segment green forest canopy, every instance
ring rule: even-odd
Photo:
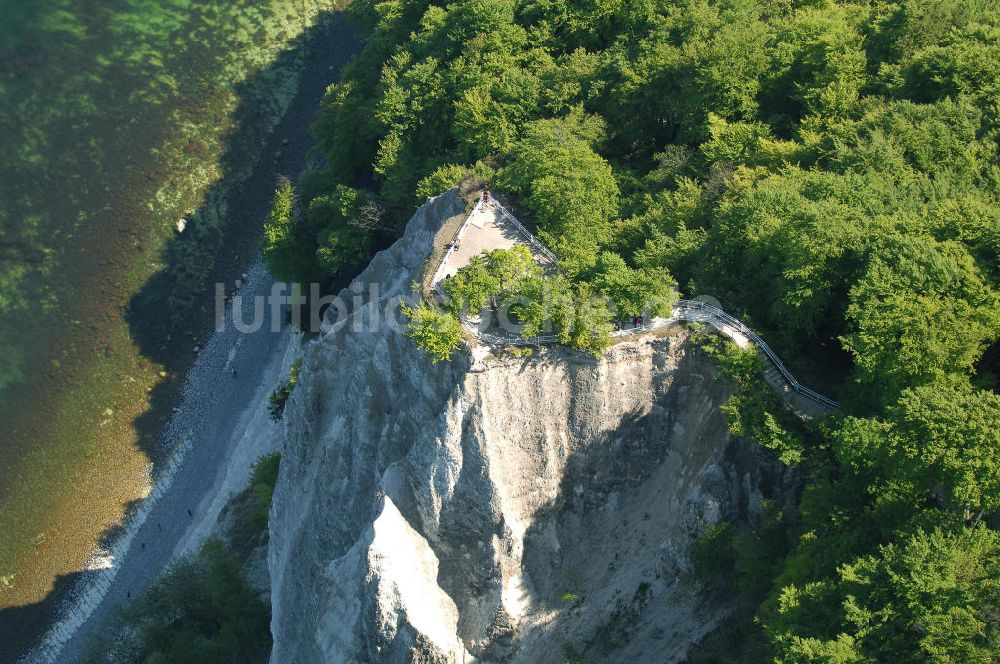
[[[264,249],[294,259],[275,274],[290,279],[324,278],[359,267],[357,256],[394,231],[422,199],[473,171],[515,196],[533,215],[540,237],[557,252],[570,290],[613,294],[628,275],[655,275],[658,284],[676,281],[685,295],[712,294],[736,310],[787,356],[817,360],[846,413],[819,426],[788,425],[766,399],[738,398],[730,414],[801,469],[807,483],[796,516],[755,600],[759,606],[749,640],[777,661],[999,661],[998,510],[1000,506],[1000,399],[997,395],[1000,324],[1000,160],[1000,10],[995,2],[942,0],[861,1],[464,0],[438,5],[414,0],[354,1],[350,10],[369,39],[365,50],[326,94],[314,130],[325,165],[301,181],[296,214],[270,230]],[[382,225],[357,224],[361,203],[386,210]],[[461,332],[451,328],[441,353],[449,355]]]

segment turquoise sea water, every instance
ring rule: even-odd
[[[240,181],[296,91],[298,41],[338,4],[332,0],[0,0],[0,487],[0,610],[38,603],[51,592],[55,578],[78,571],[97,540],[146,489],[158,419],[151,415],[158,394],[165,401],[185,364],[174,352],[180,339],[190,356],[192,321],[205,314],[204,283],[218,267],[222,235],[228,230],[223,198],[212,192],[224,180]],[[174,229],[178,217],[191,219],[189,235],[180,243]],[[168,292],[145,296],[157,278],[170,282]]]

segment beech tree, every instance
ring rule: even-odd
[[[610,344],[613,328],[611,307],[604,297],[594,292],[586,281],[562,292],[558,298],[553,302],[552,315],[557,336],[561,343],[585,350],[597,355]]]
[[[772,638],[781,661],[796,662],[834,661],[845,662],[884,661],[996,662],[1000,641],[1000,631],[993,617],[1000,606],[1000,543],[997,533],[980,526],[969,531],[941,528],[919,529],[901,542],[884,545],[876,553],[861,557],[841,567],[835,579],[806,586],[787,586],[782,592],[777,618],[772,622]]]
[[[489,250],[481,255],[472,258],[469,265],[459,270],[457,274],[443,281],[443,288],[449,296],[449,309],[457,315],[465,311],[475,314],[484,309],[491,300],[501,302],[513,296],[520,294],[527,281],[541,279],[542,272],[528,248],[522,245],[517,245],[508,250]]]
[[[854,355],[864,380],[884,385],[889,399],[907,385],[920,384],[953,372],[969,373],[988,341],[1000,336],[1000,296],[984,281],[968,251],[956,242],[939,243],[927,237],[892,235],[887,238],[851,291],[851,303],[845,315],[853,322],[852,329],[843,339],[846,346]]]
[[[440,310],[429,303],[424,302],[414,306],[403,306],[401,311],[408,318],[407,335],[424,351],[429,354],[435,363],[448,360],[461,345],[463,338],[463,329],[458,318],[451,314]]]
[[[309,256],[304,246],[305,242],[297,230],[294,215],[295,194],[291,181],[283,180],[276,189],[272,201],[271,209],[265,222],[263,235],[261,239],[261,250],[263,258],[271,274],[278,279],[288,282],[306,281],[311,272]]]
[[[983,515],[1000,508],[1000,420],[1000,396],[973,388],[959,379],[949,379],[904,391],[898,402],[889,409],[885,420],[848,418],[836,435],[838,453],[845,462],[886,482],[905,487],[913,502],[931,501],[950,508],[968,520],[980,521]]]
[[[523,218],[558,256],[560,273],[539,275],[525,262],[522,278],[501,280],[496,266],[478,260],[449,287],[476,306],[501,293],[518,299],[511,310],[527,335],[555,333],[560,342],[597,352],[611,341],[611,305],[625,318],[640,312],[650,294],[713,295],[757,330],[795,370],[809,368],[821,392],[834,392],[843,409],[825,421],[802,422],[790,415],[762,382],[755,356],[719,352],[717,360],[737,387],[725,413],[731,427],[802,467],[803,497],[789,516],[788,547],[750,581],[766,597],[743,630],[752,661],[995,661],[995,600],[983,569],[996,537],[996,393],[1000,388],[1000,194],[997,187],[1000,16],[989,3],[912,0],[773,3],[748,0],[685,3],[545,0],[464,0],[439,5],[408,0],[351,3],[367,38],[363,53],[327,93],[315,129],[325,166],[303,179],[301,210],[344,186],[387,205],[389,214],[404,220],[422,200],[454,185],[471,164],[526,211]],[[269,262],[314,265],[329,227],[305,216],[269,228]],[[415,309],[427,342],[447,358],[461,337],[458,312]],[[953,586],[941,591],[933,569]]]
[[[512,163],[500,175],[501,182],[522,194],[537,216],[540,236],[560,258],[560,265],[572,274],[593,264],[599,247],[610,239],[611,219],[617,212],[620,193],[609,164],[592,149],[591,142],[599,140],[602,133],[601,125],[592,118],[576,114],[560,119],[535,121],[524,126],[524,138],[514,146]]]
[[[676,284],[668,272],[662,268],[647,268],[631,269],[619,255],[604,251],[599,257],[594,270],[593,284],[596,289],[610,300],[619,316],[629,318],[639,316],[669,316],[678,298]]]

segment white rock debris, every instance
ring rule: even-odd
[[[677,585],[688,567],[687,551],[697,534],[719,519],[752,519],[764,495],[789,495],[792,478],[752,442],[732,439],[719,408],[732,390],[683,329],[665,338],[642,338],[613,346],[599,359],[568,349],[544,349],[527,358],[500,357],[480,349],[435,365],[400,332],[357,325],[328,333],[308,345],[299,382],[286,409],[286,437],[270,521],[270,569],[274,644],[271,663],[406,662],[561,662],[571,650],[602,662],[679,661],[726,617],[729,608],[707,605]],[[376,309],[399,301],[421,277],[435,232],[446,218],[461,213],[465,205],[454,190],[430,201],[413,216],[402,239],[376,256],[358,281],[365,301],[355,309],[368,322]],[[379,300],[373,302],[368,284],[379,283]]]

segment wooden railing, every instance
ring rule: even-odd
[[[507,220],[518,229],[519,232],[526,237],[530,246],[550,260],[553,264],[557,263],[557,257],[542,243],[510,212],[501,204],[491,198],[487,204],[495,209]]]
[[[687,300],[681,299],[674,305],[669,318],[656,318],[646,324],[621,329],[611,333],[616,339],[648,332],[674,324],[680,321],[703,322],[709,324],[721,333],[733,339],[739,335],[757,347],[780,374],[789,389],[826,409],[833,410],[840,409],[837,402],[800,383],[786,367],[780,358],[761,337],[741,321],[716,306],[697,300]],[[465,328],[486,344],[502,346],[525,346],[558,343],[558,337],[553,334],[525,337],[512,333],[499,335],[480,331],[472,321],[463,318]],[[481,198],[465,220],[456,237],[460,238],[473,215],[488,206],[497,211],[521,233],[532,248],[553,262],[557,262],[556,256],[525,228],[517,218],[499,203],[492,199],[486,202]],[[445,299],[447,295],[440,285],[448,258],[456,247],[453,241],[435,274],[434,288]]]

